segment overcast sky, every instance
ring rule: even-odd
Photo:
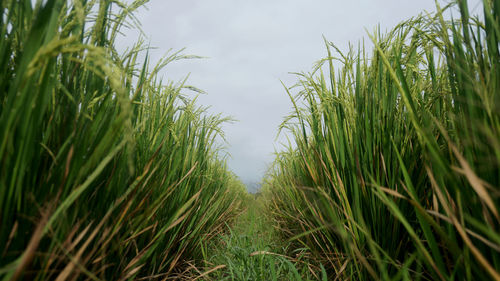
[[[279,124],[291,111],[291,104],[280,81],[290,87],[297,79],[289,72],[309,72],[316,61],[326,56],[322,35],[345,51],[349,42],[356,44],[364,38],[369,45],[365,29],[371,32],[379,23],[383,30],[390,29],[401,21],[417,15],[425,10],[435,11],[434,0],[251,0],[152,0],[137,13],[147,40],[156,50],[152,52],[152,60],[156,61],[170,49],[177,50],[186,47],[185,53],[209,57],[201,60],[185,60],[169,65],[163,75],[165,79],[179,80],[190,73],[188,83],[209,93],[199,97],[199,105],[211,106],[211,112],[234,117],[238,122],[225,125],[229,167],[245,182],[259,182],[273,158],[273,152],[285,138],[276,139]],[[137,32],[124,30],[126,37],[119,40],[120,44],[130,45],[137,39]]]

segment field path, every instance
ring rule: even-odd
[[[265,215],[265,208],[261,200],[257,198],[251,198],[248,202],[246,208],[236,220],[227,234],[221,235],[219,240],[211,248],[212,255],[207,257],[208,264],[217,265],[220,269],[211,274],[209,280],[319,280],[312,276],[308,267],[299,265],[310,263],[302,261],[306,258],[303,252],[295,254],[293,258],[285,255],[288,244],[281,239]]]

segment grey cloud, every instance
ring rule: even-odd
[[[434,11],[434,0],[415,1],[411,0],[363,0],[343,1],[313,0],[309,1],[297,0],[224,0],[198,1],[194,0],[172,1],[153,0],[147,5],[149,9],[140,11],[137,15],[152,46],[159,47],[152,52],[152,59],[157,59],[170,48],[177,50],[187,46],[186,53],[211,57],[207,59],[177,62],[167,67],[164,73],[166,78],[178,80],[191,73],[189,83],[209,93],[198,98],[201,105],[211,106],[211,112],[234,116],[239,122],[224,125],[229,144],[228,151],[232,156],[229,160],[229,166],[245,181],[258,181],[273,158],[272,153],[279,143],[274,143],[279,124],[291,110],[291,105],[279,80],[290,86],[296,78],[287,72],[310,71],[313,63],[326,55],[322,35],[345,51],[350,41],[355,44],[364,37],[368,46],[365,28],[370,32],[380,23],[382,30],[389,29],[402,20],[416,15],[424,10]],[[131,30],[120,42],[129,46],[136,38]],[[283,135],[278,141],[286,142]]]

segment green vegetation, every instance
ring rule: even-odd
[[[296,249],[292,256],[284,256],[288,246],[284,241],[277,239],[278,235],[268,219],[265,212],[265,207],[262,198],[248,198],[244,204],[248,207],[236,220],[228,232],[208,244],[205,250],[206,254],[205,260],[208,269],[202,273],[204,280],[295,280],[327,280],[325,271],[321,272],[321,268],[311,264],[307,258],[308,251],[304,249]]]
[[[264,183],[262,196],[251,198],[238,178],[229,171],[216,143],[226,118],[208,114],[183,92],[195,89],[180,82],[162,81],[159,71],[173,61],[195,57],[172,52],[153,66],[149,60],[148,48],[140,42],[119,54],[114,42],[121,29],[134,22],[133,12],[148,0],[138,0],[129,5],[111,0],[75,0],[19,1],[0,1],[0,236],[0,280],[154,280],[190,278],[194,280],[500,280],[500,0],[484,0],[481,18],[470,16],[466,0],[461,0],[434,13],[403,22],[385,35],[378,31],[370,36],[375,48],[369,53],[362,44],[343,53],[325,39],[328,56],[317,64],[313,72],[300,74],[297,85],[286,89],[295,110],[284,122],[281,129],[290,132],[294,140],[287,151],[280,152]],[[459,20],[444,20],[443,11],[454,9],[460,12]]]
[[[283,129],[292,133],[296,145],[278,155],[264,189],[274,221],[285,237],[301,247],[310,247],[314,257],[325,265],[331,279],[350,280],[500,280],[500,99],[500,1],[483,1],[484,23],[478,18],[470,16],[467,1],[458,1],[460,20],[444,21],[443,11],[438,5],[436,14],[416,17],[400,24],[387,34],[375,33],[370,36],[375,47],[372,54],[368,54],[363,45],[342,54],[331,42],[326,42],[328,54],[313,73],[301,74],[295,88],[287,89],[296,112],[284,122]],[[342,66],[334,70],[336,61]]]
[[[114,48],[115,38],[132,14],[144,1],[136,1],[127,6],[116,1],[50,0],[32,3],[32,1],[0,1],[0,163],[0,280],[64,280],[68,279],[117,280],[163,279],[180,271],[186,261],[202,258],[201,243],[212,239],[239,210],[240,198],[246,191],[219,157],[214,141],[220,133],[220,124],[227,119],[208,115],[181,91],[186,88],[183,84],[164,83],[157,74],[160,69],[172,61],[189,57],[178,53],[170,54],[151,68],[146,48],[140,42],[121,55]]]

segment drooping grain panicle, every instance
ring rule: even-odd
[[[162,81],[158,71],[168,63],[183,56],[175,52],[152,69],[146,48],[139,43],[121,55],[115,48],[114,41],[120,29],[133,17],[132,13],[146,1],[136,1],[128,5],[113,1],[52,0],[32,2],[28,1],[0,1],[0,36],[0,226],[0,275],[1,279],[62,280],[80,278],[98,280],[134,279],[152,276],[164,278],[177,271],[185,261],[200,258],[199,243],[211,238],[235,212],[242,191],[235,176],[229,172],[214,143],[220,132],[220,124],[227,119],[208,115],[183,92],[183,84]]]
[[[500,280],[499,191],[500,182],[499,69],[500,2],[483,0],[483,17],[470,16],[466,1],[458,1],[458,5],[442,8],[438,5],[435,14],[416,17],[400,24],[385,35],[378,31],[369,34],[374,50],[370,56],[363,45],[344,53],[326,40],[328,55],[316,72],[299,75],[299,92],[291,93],[296,115],[284,124],[294,136],[296,148],[279,153],[267,179],[266,190],[270,209],[283,234],[299,245],[305,245],[315,251],[318,258],[328,264],[332,275],[342,279],[423,280]],[[460,12],[459,19],[445,21],[444,11],[457,8]],[[335,59],[341,62],[340,68],[335,69]]]

